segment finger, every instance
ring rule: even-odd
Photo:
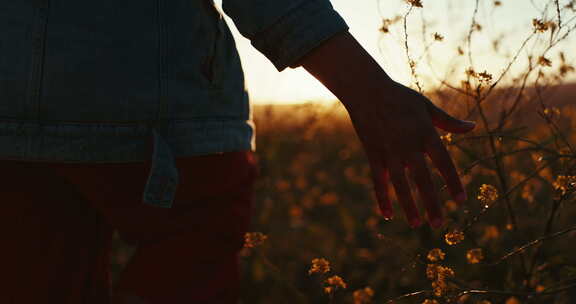
[[[475,122],[462,120],[453,117],[440,108],[433,104],[431,101],[427,100],[427,107],[433,123],[436,127],[440,128],[445,131],[455,133],[465,133],[473,130],[476,124]]]
[[[380,158],[376,156],[369,157],[369,163],[371,167],[371,172],[374,189],[378,203],[382,216],[387,220],[393,219],[393,211],[391,202],[388,195],[388,172]]]
[[[394,187],[397,199],[403,210],[406,216],[406,219],[412,228],[419,227],[422,223],[418,211],[411,194],[410,188],[405,175],[405,171],[403,166],[400,161],[391,161],[388,165],[390,175],[390,179]]]
[[[446,183],[452,198],[459,203],[463,203],[466,201],[467,197],[452,159],[444,146],[436,134],[435,134],[432,141],[427,150],[428,155],[443,177]]]
[[[442,225],[443,221],[442,211],[438,200],[436,191],[430,175],[430,172],[428,168],[423,154],[417,154],[410,158],[409,165],[412,177],[417,187],[425,209],[427,214],[428,221],[431,227],[438,228]]]

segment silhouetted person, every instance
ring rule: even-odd
[[[235,303],[239,293],[237,256],[247,230],[257,168],[253,158],[254,131],[241,66],[232,35],[218,10],[207,0],[109,0],[89,1],[67,0],[2,0],[0,4],[0,141],[3,247],[0,251],[3,264],[0,303],[172,303]],[[407,183],[406,167],[418,186],[430,226],[439,227],[442,223],[441,211],[424,157],[428,155],[445,178],[452,195],[459,203],[467,199],[451,160],[433,126],[452,132],[468,132],[475,124],[452,118],[418,93],[391,80],[348,32],[348,26],[326,0],[223,0],[223,8],[239,28],[241,33],[280,70],[302,66],[336,95],[346,107],[369,158],[376,192],[384,216],[392,217],[392,209],[385,186],[391,181],[409,222],[414,228],[422,223]],[[111,296],[109,273],[109,252],[114,228],[128,242],[139,245]]]

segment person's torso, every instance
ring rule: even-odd
[[[120,2],[111,0],[91,1],[63,0],[44,1],[22,0],[3,0],[0,5],[0,118],[46,121],[78,121],[137,122],[157,119],[160,100],[167,98],[169,115],[171,119],[218,118],[246,118],[248,110],[242,93],[244,86],[240,64],[232,37],[223,19],[210,0],[129,0]]]

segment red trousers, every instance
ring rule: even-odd
[[[0,228],[2,247],[0,251],[1,263],[0,304],[37,304],[41,303],[82,304],[135,303],[139,304],[218,303],[237,303],[239,290],[238,253],[243,243],[243,236],[249,226],[254,182],[258,171],[251,151],[179,158],[176,162],[180,179],[173,208],[168,209],[144,205],[142,195],[151,163],[88,164],[0,161]],[[115,228],[125,241],[137,245],[135,253],[122,273],[114,291],[110,289],[109,262],[111,240]]]

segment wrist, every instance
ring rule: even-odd
[[[349,32],[343,32],[332,37],[310,52],[300,61],[305,69],[316,78],[337,97],[347,107],[355,108],[371,103],[378,95],[385,96],[387,91],[392,89],[396,84],[385,72],[379,65],[354,38]]]

